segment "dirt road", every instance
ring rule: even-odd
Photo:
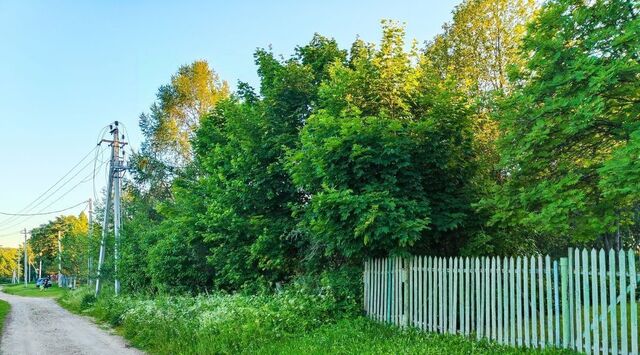
[[[107,355],[132,354],[142,354],[142,352],[127,346],[122,338],[100,328],[88,319],[71,313],[63,309],[53,299],[15,296],[0,292],[0,298],[10,303],[11,311],[6,321],[0,344],[0,353],[5,355],[66,354],[103,354]]]

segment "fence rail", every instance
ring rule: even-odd
[[[570,250],[567,257],[553,260],[548,256],[499,258],[494,257],[454,258],[415,256],[408,258],[380,258],[366,261],[364,267],[364,306],[366,314],[373,319],[406,327],[413,327],[432,332],[459,334],[479,339],[486,338],[506,345],[536,348],[555,347],[570,348],[581,352],[597,354],[638,354],[638,330],[636,254],[632,251]]]

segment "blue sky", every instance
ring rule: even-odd
[[[296,45],[307,43],[315,32],[334,38],[346,49],[358,35],[365,40],[377,43],[380,37],[380,20],[384,18],[406,22],[408,38],[423,42],[441,31],[442,24],[451,19],[451,12],[460,1],[363,0],[359,1],[127,1],[18,1],[0,0],[0,126],[1,138],[0,212],[17,212],[51,186],[94,147],[99,131],[108,123],[118,119],[126,124],[133,149],[138,148],[141,139],[137,123],[138,116],[153,102],[157,88],[167,82],[180,65],[204,58],[232,87],[238,80],[258,84],[252,55],[255,49],[271,45],[275,53],[289,56]],[[94,166],[90,166],[32,212],[48,206],[47,211],[69,207],[94,195],[91,181],[80,183]],[[0,246],[16,246],[21,240],[18,230],[39,225],[53,216],[6,221],[6,217],[0,216]],[[99,193],[104,184],[103,172],[95,181]],[[79,183],[78,187],[63,196],[67,189]],[[82,206],[69,212],[80,213]]]

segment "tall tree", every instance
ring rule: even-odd
[[[533,16],[536,7],[535,0],[466,0],[454,9],[452,22],[443,26],[444,32],[429,43],[426,53],[443,77],[453,76],[461,88],[471,94],[507,90],[511,85],[508,79],[508,68],[512,65],[520,67],[525,59],[519,56],[519,48],[526,31],[526,24]]]
[[[473,166],[468,110],[465,97],[449,82],[441,82],[434,73],[430,62],[415,50],[404,52],[404,29],[396,23],[385,21],[383,25],[383,37],[379,47],[356,40],[347,62],[337,62],[330,67],[329,78],[321,85],[319,106],[302,130],[300,147],[291,152],[288,165],[296,186],[303,192],[306,202],[301,208],[302,218],[300,225],[310,242],[306,254],[317,261],[340,264],[359,262],[363,256],[423,250],[442,253],[454,253],[465,238],[461,228],[470,222],[472,193],[468,184]]]
[[[638,119],[640,111],[640,24],[638,3],[624,0],[602,0],[590,2],[566,0],[555,0],[545,4],[525,37],[522,56],[526,63],[515,79],[516,88],[505,103],[501,123],[505,133],[500,145],[503,155],[503,168],[507,177],[505,184],[499,187],[496,197],[488,201],[496,210],[492,223],[515,228],[525,227],[542,236],[556,236],[568,241],[590,245],[598,243],[607,247],[620,246],[620,236],[634,234],[632,227],[638,223],[638,188],[633,175],[637,151]]]
[[[142,148],[145,153],[156,158],[171,167],[183,167],[192,160],[191,141],[203,117],[220,101],[229,96],[229,88],[227,82],[221,80],[205,61],[200,60],[187,65],[181,66],[176,74],[172,76],[170,84],[161,86],[158,90],[157,97],[157,102],[152,105],[149,113],[142,114],[140,118],[140,124],[145,140]]]

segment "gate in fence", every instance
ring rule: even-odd
[[[489,339],[502,344],[537,348],[554,347],[570,348],[582,352],[597,354],[638,354],[638,331],[636,255],[633,251],[575,250],[569,249],[568,257],[553,261],[549,256],[499,258],[495,257],[453,258],[418,256],[407,258],[379,258],[366,261],[364,267],[364,306],[366,314],[373,319],[406,327],[415,327],[426,331],[457,334]]]

